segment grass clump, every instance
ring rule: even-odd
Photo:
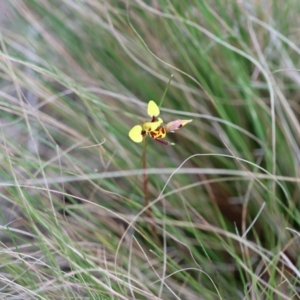
[[[298,241],[299,231],[299,102],[298,87],[300,80],[297,68],[299,57],[296,34],[298,2],[290,0],[279,6],[275,0],[270,0],[265,3],[224,1],[100,1],[39,1],[29,0],[7,2],[7,20],[1,32],[1,162],[0,166],[1,178],[1,296],[8,299],[298,299],[299,281]],[[177,145],[168,147],[149,139],[147,145],[147,169],[141,164],[142,146],[129,140],[128,133],[133,125],[143,122],[148,101],[152,99],[159,103],[172,73],[173,77],[160,110],[167,122],[178,119],[194,121],[175,135],[168,134],[168,140]],[[149,204],[145,206],[143,184],[147,172]]]

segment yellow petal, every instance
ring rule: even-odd
[[[163,122],[164,121],[160,118],[158,118],[158,120],[154,122],[144,122],[142,125],[143,130],[145,130],[147,132],[153,131],[157,129]]]
[[[129,132],[129,136],[131,140],[137,143],[138,143],[142,142],[143,138],[142,131],[143,130],[142,126],[138,125],[134,126]]]
[[[166,125],[167,131],[168,132],[172,132],[178,130],[187,124],[193,121],[191,120],[179,120],[181,119],[177,120],[171,122]]]
[[[147,112],[150,117],[156,117],[160,114],[160,110],[156,103],[152,100],[150,100],[148,104],[148,107]]]

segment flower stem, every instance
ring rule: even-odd
[[[149,201],[148,182],[148,175],[146,171],[147,171],[146,154],[146,148],[147,144],[146,139],[145,137],[143,141],[142,159],[143,177],[143,188],[145,204],[145,207],[149,205]],[[154,224],[153,219],[151,207],[148,207],[147,211],[146,209],[146,214],[149,219],[151,220],[151,228],[154,233],[157,234],[156,228]]]

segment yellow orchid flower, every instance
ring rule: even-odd
[[[151,121],[145,121],[140,125],[136,125],[129,131],[129,135],[130,139],[137,143],[142,142],[145,136],[148,135],[153,139],[163,144],[168,145],[175,145],[167,141],[163,140],[168,132],[175,132],[193,120],[176,120],[171,122],[166,125],[163,125],[163,120],[157,116],[160,114],[160,109],[153,100],[150,100],[148,104],[147,113],[151,117]]]
[[[132,128],[129,133],[129,137],[135,142],[138,143],[142,142],[145,135],[157,129],[163,122],[162,118],[157,118],[160,113],[160,110],[156,103],[152,100],[150,100],[148,104],[147,112],[150,117],[151,117],[151,122],[147,121],[142,123],[141,125],[137,125]]]

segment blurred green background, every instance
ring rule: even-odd
[[[282,1],[176,0],[75,0],[19,0],[0,3],[1,41],[0,77],[1,179],[0,217],[1,233],[1,299],[299,299],[299,162],[300,158],[299,89],[299,22],[300,2],[295,0]],[[160,103],[172,74],[172,79],[161,107],[161,116],[166,123],[178,119],[193,119],[192,123],[175,133],[169,133],[166,139],[176,145],[167,147],[148,138],[146,152],[147,170],[142,161],[143,146],[130,141],[128,133],[133,126],[148,119],[147,106],[150,99]],[[150,205],[145,205],[145,185]]]

